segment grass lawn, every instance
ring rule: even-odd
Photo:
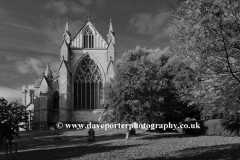
[[[1,159],[13,159],[26,160],[39,159],[43,160],[47,159],[51,160],[56,159],[69,159],[73,160],[84,159],[104,159],[102,160],[111,159],[160,159],[164,160],[171,159],[182,159],[205,160],[218,159],[235,160],[240,159],[240,137],[231,137],[209,136],[192,136],[175,133],[158,133],[154,132],[138,131],[136,136],[132,136],[130,140],[125,140],[125,135],[123,131],[121,131],[108,134],[109,135],[100,135],[96,137],[96,142],[92,143],[88,143],[86,137],[72,139],[49,145],[44,145],[46,146],[37,150],[19,152],[18,154],[9,156],[2,155]]]

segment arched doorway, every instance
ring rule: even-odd
[[[78,110],[82,109],[80,110],[98,109],[101,101],[102,101],[103,80],[102,77],[100,70],[96,63],[88,56],[86,56],[80,63],[76,70],[74,77],[74,81],[73,85],[74,91],[74,109]]]

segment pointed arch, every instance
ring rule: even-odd
[[[72,81],[73,91],[73,104],[74,102],[73,108],[76,109],[88,110],[91,109],[99,109],[101,102],[102,104],[103,98],[103,85],[105,82],[105,77],[101,70],[100,69],[99,65],[90,57],[90,54],[86,54],[86,55],[82,57],[78,63],[75,66],[73,73]]]
[[[95,45],[96,33],[96,29],[89,24],[90,25],[87,25],[83,28],[81,32],[82,32],[83,48],[95,48],[96,44]]]
[[[103,84],[105,84],[106,80],[106,75],[102,66],[100,63],[94,55],[88,52],[86,53],[80,57],[78,61],[77,61],[73,67],[72,72],[73,74],[71,75],[75,75],[76,70],[81,61],[87,56],[89,56],[98,66],[101,72],[101,73],[103,80]]]

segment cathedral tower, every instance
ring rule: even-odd
[[[40,124],[44,121],[48,124],[48,126],[56,124],[57,122],[70,123],[78,123],[99,122],[99,114],[102,112],[101,105],[104,101],[103,96],[104,93],[103,88],[106,82],[113,78],[114,74],[113,66],[115,61],[115,33],[113,30],[112,21],[110,20],[109,30],[107,36],[107,40],[106,42],[91,22],[90,17],[88,15],[88,19],[75,36],[72,37],[70,32],[68,19],[64,30],[62,43],[60,47],[60,56],[59,73],[58,75],[54,75],[51,70],[50,65],[48,65],[42,79],[37,79],[35,84],[36,96],[35,94],[36,103],[34,103],[36,111],[36,115],[34,118],[34,122],[38,128],[41,128]],[[26,93],[22,98],[25,100]],[[43,114],[46,112],[45,117]],[[46,128],[45,123],[44,126]]]

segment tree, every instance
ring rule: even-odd
[[[28,114],[24,106],[19,104],[17,101],[15,101],[8,103],[8,101],[2,97],[0,97],[0,137],[6,137],[9,141],[11,143],[13,139],[13,136],[18,136],[17,132],[19,128],[24,126],[19,124],[23,123],[26,123],[28,119]]]
[[[195,69],[198,70],[198,76],[200,83],[204,82],[204,87],[208,86],[212,87],[214,91],[218,91],[218,95],[214,96],[217,98],[219,94],[223,95],[232,101],[231,106],[233,103],[238,104],[239,94],[240,74],[239,70],[240,66],[239,59],[240,61],[240,40],[239,42],[240,34],[240,15],[239,2],[235,0],[184,0],[181,4],[173,18],[173,25],[170,30],[171,41],[174,47],[176,52],[183,54],[186,58],[190,58],[195,64]]]
[[[196,74],[193,87],[188,89],[188,93],[190,94],[189,99],[197,103],[199,103],[208,108],[217,107],[222,111],[226,107],[235,113],[240,110],[239,103],[240,105],[240,53],[240,6],[238,0],[183,0],[173,15],[172,26],[170,29],[170,39],[175,51],[186,59],[192,62],[192,68]]]
[[[181,121],[185,116],[185,112],[183,108],[187,108],[187,104],[182,102],[179,98],[173,83],[174,74],[171,73],[172,66],[167,64],[169,63],[172,56],[172,54],[168,48],[162,51],[158,50],[148,50],[137,47],[136,49],[125,53],[115,66],[115,78],[105,85],[105,101],[104,103],[106,111],[103,116],[103,120],[105,121],[117,123],[125,123],[129,124],[134,122],[151,124],[152,123],[162,123],[168,121]]]

